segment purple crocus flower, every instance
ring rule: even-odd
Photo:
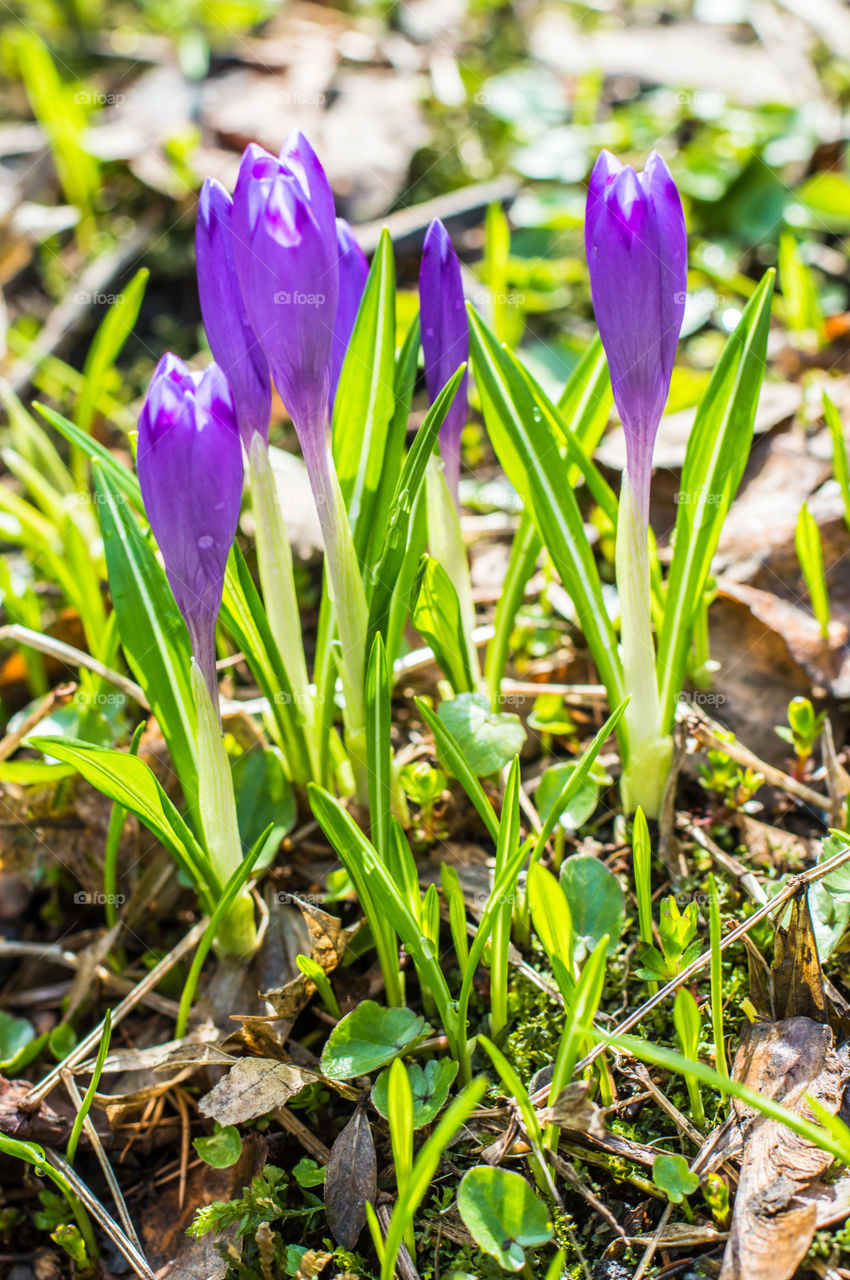
[[[469,333],[459,261],[445,227],[438,218],[430,224],[425,237],[419,280],[421,335],[428,395],[431,404],[469,354]],[[468,415],[467,376],[465,372],[440,430],[440,443],[447,484],[456,502],[458,498],[461,436]]]
[[[217,181],[207,178],[201,191],[196,224],[196,267],[202,317],[214,359],[225,374],[232,390],[242,440],[247,452],[255,432],[267,443],[271,406],[271,384],[268,362],[249,322],[236,273],[232,231],[232,198]]]
[[[652,449],[667,398],[684,310],[687,279],[687,238],[681,199],[664,159],[653,150],[642,173],[622,164],[606,150],[601,152],[592,171],[588,192],[585,233],[592,297],[598,327],[608,360],[614,396],[626,435],[628,475],[640,510],[647,515]]]
[[[344,219],[336,218],[339,259],[339,297],[333,337],[330,397],[329,409],[331,417],[340,375],[369,272],[369,265],[365,254],[358,243],[350,226]]]
[[[318,158],[304,136],[297,132],[285,144],[279,160],[254,143],[243,154],[233,199],[233,238],[236,269],[249,321],[266,355],[276,384],[297,431],[305,455],[323,444],[330,387],[331,354],[339,291],[339,267],[334,205],[330,186]]]
[[[160,549],[173,595],[189,630],[194,655],[217,707],[217,686],[215,670],[215,627],[222,595],[226,561],[235,536],[242,494],[242,451],[231,389],[221,369],[213,363],[202,372],[192,372],[177,356],[167,352],[156,366],[140,416],[137,457],[138,475],[147,516]]]

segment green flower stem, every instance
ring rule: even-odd
[[[317,776],[317,747],[314,730],[315,721],[313,697],[310,692],[302,635],[301,621],[294,578],[292,553],[280,505],[277,487],[267,445],[258,433],[254,433],[249,452],[249,473],[256,525],[256,543],[260,578],[271,631],[290,681],[296,714],[303,721],[310,750],[313,773]]]
[[[476,624],[468,557],[461,530],[458,510],[446,484],[441,462],[435,455],[430,459],[426,473],[426,497],[429,547],[432,555],[442,565],[454,587],[458,598],[472,676],[477,685],[481,682],[481,674],[478,653],[472,637]]]
[[[235,800],[231,771],[224,745],[220,722],[199,666],[192,660],[191,677],[197,716],[198,798],[206,845],[214,875],[221,886],[225,885],[242,862],[242,849],[238,829]],[[253,951],[256,941],[253,901],[246,890],[236,897],[222,920],[216,940],[221,954],[238,957],[246,955]]]
[[[341,646],[340,672],[345,700],[346,745],[352,761],[358,798],[364,804],[368,803],[364,689],[365,667],[365,641],[368,625],[368,611],[360,568],[344,501],[333,460],[322,431],[320,440],[315,442],[316,431],[311,434],[308,447],[303,448],[304,458],[317,507],[326,559],[328,589],[336,620]]]
[[[620,499],[616,546],[616,573],[621,615],[621,637],[625,686],[631,697],[625,713],[628,753],[621,784],[624,808],[628,814],[640,806],[648,817],[658,817],[672,754],[672,738],[662,732],[661,706],[658,691],[651,620],[651,594],[648,537],[648,487],[644,493],[634,493],[628,475],[624,470]]]

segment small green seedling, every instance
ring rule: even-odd
[[[721,797],[724,808],[732,811],[748,813],[756,812],[760,806],[752,799],[764,782],[764,776],[752,769],[742,767],[721,749],[713,748],[706,751],[706,764],[698,764],[700,785],[705,789]],[[734,732],[718,731],[716,736],[730,743],[735,741]]]
[[[299,953],[296,958],[296,963],[300,971],[315,987],[328,1013],[334,1018],[339,1020],[342,1016],[339,1004],[333,991],[328,975],[319,963],[311,957]]]
[[[695,901],[690,901],[682,912],[675,897],[671,895],[662,900],[659,928],[661,947],[661,952],[652,944],[642,941],[638,945],[638,958],[642,967],[636,971],[636,975],[648,981],[668,982],[676,977],[700,953],[700,941],[695,938],[698,918],[698,908]]]
[[[693,1214],[686,1197],[696,1191],[699,1185],[699,1178],[690,1169],[684,1157],[678,1154],[660,1153],[655,1159],[653,1165],[653,1182],[667,1197],[671,1204],[681,1204],[689,1220],[693,1221]]]
[[[795,529],[795,546],[804,580],[809,593],[812,610],[819,625],[822,638],[827,639],[829,634],[830,610],[826,582],[822,542],[819,528],[806,503],[802,504]]]
[[[798,780],[805,778],[814,746],[821,734],[826,720],[826,712],[816,713],[810,699],[798,695],[789,702],[787,715],[788,725],[776,726],[776,732],[781,739],[793,747],[796,756],[793,776]]]
[[[483,1165],[468,1170],[460,1184],[457,1203],[462,1220],[480,1249],[497,1260],[504,1270],[518,1272],[526,1266],[524,1248],[544,1245],[553,1237],[553,1227],[547,1207],[521,1174],[501,1168]]]
[[[440,801],[448,781],[446,773],[441,769],[430,764],[425,760],[416,760],[405,765],[399,772],[399,780],[407,798],[419,807],[418,838],[424,843],[430,843],[443,837],[445,833],[440,814]]]

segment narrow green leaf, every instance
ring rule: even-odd
[[[454,585],[442,565],[427,553],[422,559],[417,583],[414,589],[411,616],[412,625],[429,644],[439,665],[455,694],[470,693],[475,689],[475,684],[469,661],[465,631],[460,603]]]
[[[414,439],[404,464],[389,507],[385,528],[381,532],[379,557],[367,577],[366,588],[370,606],[367,642],[369,648],[376,631],[385,632],[393,598],[398,586],[407,547],[412,515],[426,475],[428,461],[434,449],[444,419],[464,372],[463,365],[448,382],[429,410]]]
[[[809,594],[813,612],[819,624],[822,636],[829,637],[830,609],[826,585],[823,552],[819,528],[805,501],[800,510],[795,529],[795,547],[803,575]]]
[[[391,776],[392,766],[390,684],[383,639],[379,633],[374,639],[368,661],[365,696],[369,808],[372,840],[379,855],[386,864],[390,864]]]
[[[494,843],[499,840],[499,823],[491,804],[481,784],[475,774],[470,768],[459,744],[449,729],[427,703],[421,697],[414,699],[418,709],[433,733],[440,758],[444,761],[454,776],[460,782],[469,798],[484,822]]]
[[[136,756],[72,739],[34,736],[28,740],[30,745],[50,756],[73,765],[92,786],[137,816],[150,831],[170,850],[189,879],[204,898],[208,909],[217,896],[219,888],[205,852],[165,793],[150,767]]]
[[[751,298],[737,326],[729,338],[700,405],[690,435],[682,473],[674,544],[657,659],[663,725],[666,731],[672,726],[695,622],[724,519],[742,477],[752,439],[754,419],[764,373],[774,273],[769,270]]]
[[[824,390],[823,395],[824,417],[830,432],[833,456],[833,470],[841,491],[844,509],[845,524],[850,530],[850,465],[841,417],[835,404]]]
[[[89,349],[83,369],[83,380],[74,411],[74,422],[84,433],[89,433],[95,410],[107,377],[136,323],[150,273],[147,268],[141,268],[117,296],[98,327]]]
[[[396,476],[400,467],[404,430],[394,440],[390,431],[395,412],[395,272],[391,237],[384,228],[375,254],[341,373],[335,400],[332,436],[334,457],[360,563],[364,564],[375,526],[385,526],[389,500],[378,502],[384,475]]]
[[[165,574],[149,542],[144,537],[121,492],[114,488],[105,470],[95,461],[92,468],[112,600],[117,617],[123,650],[133,675],[142,688],[160,726],[190,807],[197,792],[197,765],[194,742],[195,711],[190,681],[191,647],[187,629],[174,599]]]
[[[604,603],[600,579],[575,496],[566,482],[566,464],[562,461],[557,438],[531,386],[477,315],[470,311],[470,333],[476,379],[480,392],[488,434],[505,472],[519,492],[577,610],[580,623],[612,703],[620,704],[624,696],[622,671],[615,635]]]

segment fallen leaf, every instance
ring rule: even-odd
[[[364,1103],[357,1107],[353,1117],[336,1139],[328,1162],[324,1185],[324,1199],[327,1223],[336,1241],[345,1249],[353,1249],[366,1222],[365,1202],[374,1203],[377,1192],[377,1169],[374,1143]]]
[[[198,1107],[201,1114],[213,1118],[223,1125],[235,1125],[268,1114],[281,1107],[307,1085],[321,1079],[316,1073],[289,1064],[262,1058],[242,1058],[237,1061],[228,1073],[210,1092],[200,1099]]]

